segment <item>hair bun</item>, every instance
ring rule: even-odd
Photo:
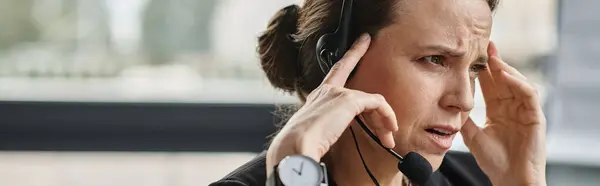
[[[289,34],[296,34],[298,30],[298,24],[300,7],[297,5],[290,5],[280,10],[282,13],[280,20],[282,22],[277,26],[280,26],[282,31],[283,32]]]
[[[258,51],[260,58],[262,68],[270,82],[274,87],[291,92],[296,90],[296,85],[299,78],[298,52],[298,46],[292,37],[297,31],[300,6],[296,5],[290,5],[278,11],[271,19],[266,30],[258,37]]]

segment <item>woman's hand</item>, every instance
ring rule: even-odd
[[[386,147],[393,148],[395,144],[392,133],[398,130],[396,117],[391,107],[385,100],[383,96],[344,88],[347,78],[358,62],[366,52],[370,43],[370,37],[366,34],[359,38],[343,58],[334,65],[323,81],[321,85],[309,94],[304,105],[290,119],[273,140],[268,150],[267,157],[267,173],[272,172],[272,168],[287,155],[303,154],[319,162],[322,157],[338,139],[356,116],[361,114],[372,121],[382,121],[380,122],[372,122],[370,128],[375,131]]]
[[[477,127],[469,117],[461,131],[464,141],[474,156],[479,165],[488,176],[494,185],[498,186],[503,185],[546,185],[545,177],[546,159],[546,120],[541,108],[538,94],[533,85],[527,82],[526,77],[500,59],[493,43],[491,41],[488,49],[489,61],[489,70],[481,74],[479,78],[486,105],[486,122],[483,128]]]

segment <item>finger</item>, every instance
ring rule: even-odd
[[[392,122],[388,120],[390,116],[383,117],[378,110],[374,110],[372,111],[367,111],[362,113],[362,120],[366,122],[366,125],[370,126],[370,130],[374,132],[377,137],[382,144],[384,146],[388,148],[394,148],[395,144],[393,136],[393,133],[397,131],[398,127]],[[389,106],[385,100],[384,97],[373,93],[372,97],[373,96],[383,104]],[[390,117],[395,119],[395,116]],[[390,108],[391,110],[391,105]]]
[[[394,132],[398,130],[398,127],[393,125],[390,125],[390,121],[384,121],[388,119],[387,118],[380,115],[379,112],[371,111],[372,112],[367,112],[362,114],[366,120],[366,122],[372,125],[376,125],[378,127],[384,128],[390,131],[392,131]]]
[[[367,34],[363,34],[344,55],[339,61],[335,63],[324,79],[322,83],[324,84],[328,84],[340,86],[344,86],[350,74],[362,57],[366,52],[369,47],[371,37]]]
[[[475,137],[483,132],[481,128],[475,124],[471,117],[469,117],[462,127],[460,131],[461,134],[463,138],[465,145],[470,146],[471,143]]]
[[[487,50],[489,58],[490,57],[495,56],[500,57],[498,53],[497,47],[496,47],[494,42],[492,41],[490,41],[488,45],[488,50]]]
[[[376,123],[381,123],[381,121],[377,121],[377,119],[378,117],[374,115],[377,115],[377,112],[371,111],[366,111],[364,112],[358,116],[367,126],[371,131],[373,131],[373,127],[368,127],[373,125]]]
[[[508,65],[504,66],[504,62],[503,62],[499,59],[501,58],[494,57],[490,58],[490,63],[493,63],[498,65],[497,72],[496,70],[497,75],[494,76],[494,79],[497,86],[499,83],[503,90],[498,92],[498,95],[500,99],[511,98],[515,98],[519,97],[518,93],[516,92],[507,84],[506,79],[504,76],[507,71],[505,70]],[[500,94],[504,94],[505,95],[500,95]]]
[[[393,132],[387,129],[386,129],[379,128],[375,130],[377,136],[380,140],[383,145],[384,146],[388,148],[394,148],[395,144],[394,138],[393,136]]]
[[[492,77],[493,81],[494,79],[495,90],[497,94],[499,99],[504,99],[513,98],[513,95],[511,91],[504,81],[502,77],[503,70],[501,65],[500,58],[497,57],[497,50],[493,42],[490,42],[489,46],[488,47],[488,54],[490,57],[488,64]]]
[[[495,84],[490,71],[488,70],[490,69],[485,69],[487,70],[482,71],[479,76],[478,78],[481,89],[484,99],[486,105],[493,105],[497,103],[498,101],[498,95],[496,90],[495,89]]]
[[[494,58],[498,58],[493,60],[497,61],[501,69],[505,71],[510,74],[522,79],[527,80],[527,77],[525,76],[516,69],[505,62],[500,59],[502,58],[496,57],[491,57]]]
[[[348,108],[357,108],[352,111],[352,117],[359,115],[365,112],[373,112],[377,114],[378,119],[370,119],[376,121],[381,121],[379,122],[375,122],[367,123],[370,127],[374,129],[381,128],[393,131],[397,131],[398,127],[395,114],[391,106],[387,102],[383,96],[379,94],[371,94],[355,90],[349,90],[348,88],[349,93],[343,98],[345,99],[340,100],[342,104],[349,104]]]
[[[380,102],[380,106],[375,110],[376,112],[376,116],[379,118],[375,120],[381,121],[381,127],[394,132],[398,130],[398,127],[395,113],[392,108],[387,102],[385,99],[385,97],[379,94],[372,94],[373,98]]]
[[[517,99],[524,101],[525,107],[532,110],[536,110],[540,108],[539,94],[538,93],[536,89],[530,84],[523,79],[514,76],[507,73],[503,73],[503,78],[507,83],[510,87],[513,92],[515,92],[516,95],[515,95]]]
[[[366,130],[372,131],[376,138],[375,140],[379,142],[385,147],[390,148],[394,148],[395,144],[393,137],[393,131],[384,127],[385,126],[380,123],[382,122],[375,122],[377,119],[373,117],[375,115],[377,115],[377,112],[370,112],[366,115],[371,115],[373,116],[371,117],[366,117],[367,118],[372,118],[370,119],[364,119],[366,118],[361,116],[359,116],[357,121],[360,125],[361,121],[365,121],[367,123],[362,123],[365,125],[366,129],[362,128]],[[363,115],[365,115],[364,112]],[[368,127],[371,126],[373,127]]]
[[[383,126],[382,122],[381,121],[377,121],[379,117],[375,116],[379,112],[371,111],[366,111],[361,114],[355,119],[360,119],[356,121],[356,122],[360,124],[361,122],[359,121],[363,121],[362,122],[368,130],[374,133],[378,136],[375,132],[377,128]]]

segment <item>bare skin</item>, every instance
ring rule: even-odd
[[[318,161],[330,151],[335,181],[341,185],[373,185],[364,171],[348,129],[355,115],[361,115],[386,146],[402,154],[413,150],[424,156],[435,169],[439,168],[445,153],[449,150],[446,144],[432,140],[432,133],[425,131],[433,126],[445,126],[453,129],[450,139],[460,130],[466,144],[475,157],[479,165],[495,185],[545,185],[545,134],[546,122],[539,103],[539,96],[523,75],[502,61],[489,37],[492,23],[491,12],[483,0],[423,0],[419,1],[406,1],[398,12],[398,22],[385,28],[375,37],[363,36],[333,68],[320,86],[308,95],[306,103],[289,121],[270,146],[267,157],[268,173],[272,172],[271,168],[285,156],[295,154],[304,154]],[[357,136],[366,162],[382,185],[401,185],[403,176],[395,166],[397,160],[385,152],[359,131]],[[469,117],[469,113],[473,107],[474,83],[475,77],[479,79],[487,107],[486,114],[488,118],[483,128],[477,127]],[[361,64],[354,76],[348,81],[349,74],[360,60]]]

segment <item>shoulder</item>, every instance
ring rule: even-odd
[[[446,180],[454,185],[490,186],[492,185],[488,178],[486,174],[482,171],[474,158],[471,153],[458,151],[449,151],[446,155],[440,167],[437,172],[442,175]]]
[[[257,156],[239,167],[219,180],[215,182],[210,184],[209,186],[264,186],[266,181],[266,151],[261,153]]]
[[[479,167],[474,158],[470,153],[457,151],[449,151],[446,155],[438,171],[435,172],[431,178],[431,182],[434,185],[453,185],[476,186],[492,186],[488,178]],[[266,181],[266,152],[262,152],[262,153],[233,171],[219,180],[209,185],[210,186],[255,186],[264,185]]]

